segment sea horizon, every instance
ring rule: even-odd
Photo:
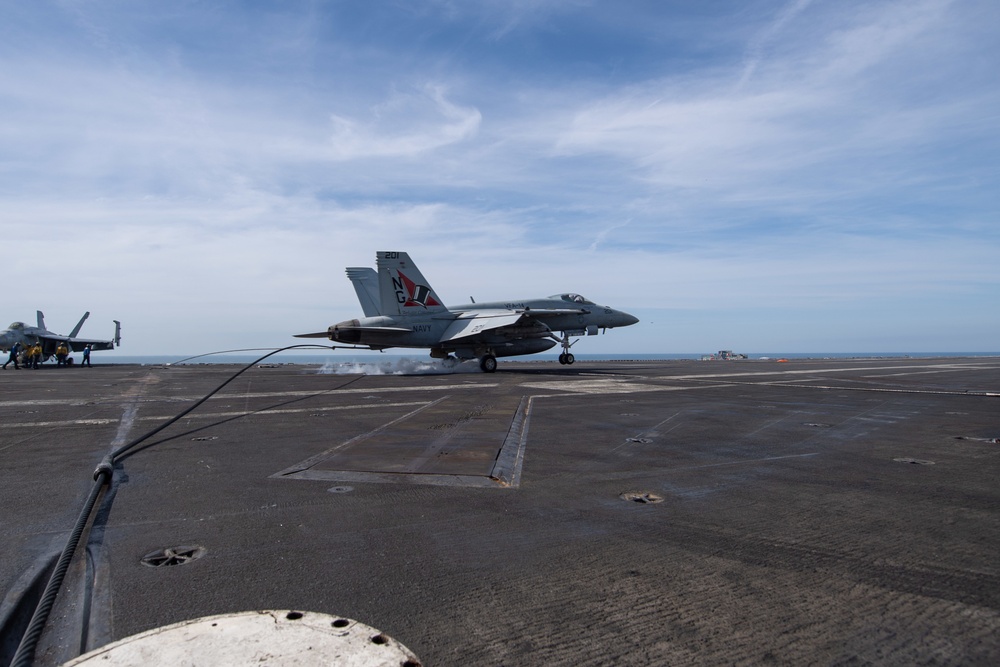
[[[269,364],[300,365],[347,364],[393,362],[405,359],[429,363],[435,361],[425,353],[358,353],[345,354],[335,351],[320,353],[281,352],[260,360],[267,352],[263,350],[258,354],[236,353],[212,353],[201,355],[124,355],[114,356],[95,353],[91,360],[97,364],[130,365],[215,364],[245,364],[258,361]],[[866,359],[889,358],[967,358],[1000,357],[1000,352],[750,352],[741,354],[746,358],[726,360],[708,353],[607,353],[575,354],[577,361],[647,361],[668,360],[745,361],[776,361],[780,359]],[[558,362],[558,353],[540,353],[531,355],[501,358],[502,363],[539,361]]]

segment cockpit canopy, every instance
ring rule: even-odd
[[[25,326],[23,322],[13,322],[8,328],[11,330],[22,330],[26,327]]]
[[[591,305],[595,305],[593,302],[578,294],[572,293],[566,293],[559,295],[554,295],[549,298],[561,299],[561,300],[577,304]]]

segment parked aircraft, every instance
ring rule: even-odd
[[[40,341],[42,348],[43,361],[53,356],[59,343],[64,341],[72,352],[82,351],[89,344],[92,350],[110,350],[120,343],[120,322],[114,319],[115,333],[112,340],[99,340],[78,338],[77,335],[90,313],[85,313],[69,335],[59,335],[47,330],[45,326],[43,311],[37,311],[37,327],[29,326],[21,322],[14,322],[6,329],[0,332],[0,349],[8,352],[15,342],[20,342],[23,347]]]
[[[501,302],[473,303],[452,308],[446,307],[405,251],[378,251],[377,256],[377,271],[367,267],[349,267],[346,271],[356,290],[365,317],[332,324],[327,331],[296,335],[301,338],[322,338],[375,350],[394,348],[430,348],[430,356],[451,362],[478,359],[483,372],[494,372],[497,367],[497,357],[534,354],[561,344],[560,364],[572,364],[576,360],[570,350],[572,337],[597,334],[601,330],[635,324],[639,320],[627,313],[594,303],[577,294],[568,293],[542,298]]]

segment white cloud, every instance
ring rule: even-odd
[[[416,157],[429,151],[475,137],[483,116],[477,109],[459,106],[447,100],[442,86],[427,86],[421,94],[397,95],[373,109],[368,119],[360,121],[336,115],[331,116],[333,125],[331,158],[337,160],[348,160],[373,157]]]
[[[744,56],[744,64],[743,71],[737,86],[737,90],[742,89],[753,76],[764,57],[765,50],[769,44],[789,23],[806,9],[811,4],[813,0],[793,0],[778,12],[773,22],[751,39]]]
[[[927,65],[920,53],[936,42],[935,32],[949,3],[926,2],[884,6],[860,15],[869,21],[838,28],[818,40],[816,26],[807,31],[812,39],[783,50],[781,57],[765,62],[759,45],[750,47],[752,63],[745,69],[742,84],[733,90],[728,70],[700,71],[693,75],[675,76],[630,87],[582,106],[554,143],[559,155],[610,155],[641,167],[641,175],[653,186],[688,192],[687,197],[722,197],[731,202],[768,201],[773,205],[815,203],[864,195],[883,188],[909,185],[917,169],[927,178],[937,177],[934,161],[920,155],[924,147],[964,133],[958,126],[983,113],[983,104],[998,102],[995,90],[956,98],[921,95],[920,88],[953,70],[957,64],[948,61],[928,71],[908,72],[905,82],[898,77],[914,61]],[[767,41],[775,36],[779,24],[785,32],[793,32],[792,18],[807,23],[809,2],[796,2],[764,34]]]
[[[649,352],[707,348],[717,326],[787,340],[768,320],[827,339],[862,329],[893,331],[927,322],[907,313],[961,312],[982,332],[1000,324],[980,303],[1000,298],[992,255],[997,243],[995,169],[997,91],[992,36],[974,31],[992,11],[974,3],[819,3],[797,0],[761,17],[723,56],[702,60],[701,52],[629,52],[653,75],[623,79],[588,74],[594,63],[522,62],[517,37],[544,38],[598,15],[598,5],[492,6],[483,9],[480,33],[493,36],[483,61],[463,62],[461,50],[470,36],[431,32],[397,57],[394,44],[327,36],[319,10],[305,23],[290,20],[266,58],[254,60],[239,45],[215,44],[224,16],[209,22],[198,49],[178,35],[155,48],[127,36],[142,31],[97,17],[87,27],[96,51],[38,34],[39,50],[0,47],[0,173],[5,237],[37,239],[38,252],[10,253],[4,263],[9,275],[30,276],[40,303],[8,304],[8,319],[30,319],[43,308],[54,326],[92,310],[87,329],[121,318],[129,353],[184,352],[290,342],[290,333],[318,329],[359,313],[344,266],[372,265],[376,249],[407,250],[447,301],[507,299],[574,290],[669,327],[637,327],[586,344]],[[473,6],[455,5],[444,24],[466,26]],[[367,57],[365,77],[347,75]],[[657,65],[664,54],[685,66]],[[744,29],[725,23],[730,37]],[[572,9],[574,22],[558,23]]]

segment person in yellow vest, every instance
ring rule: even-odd
[[[69,352],[69,350],[65,342],[60,342],[56,349],[57,366],[62,366],[66,365]]]
[[[34,369],[38,369],[42,359],[42,345],[37,341],[30,347],[30,357],[29,364]]]

